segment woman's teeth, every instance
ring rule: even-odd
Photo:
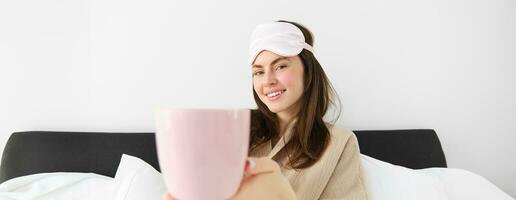
[[[286,90],[287,89],[283,90],[271,93],[266,96],[270,97],[274,97],[279,95],[286,91]]]

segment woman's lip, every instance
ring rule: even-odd
[[[276,96],[272,97],[266,96],[269,101],[274,101],[280,98],[286,91],[285,89],[283,90],[277,90],[280,91],[284,91],[282,93]]]
[[[287,90],[285,89],[278,89],[280,90],[276,90],[271,92],[265,93],[265,96],[269,96],[267,95],[273,93],[280,91],[284,91],[283,92]]]

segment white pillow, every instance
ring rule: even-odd
[[[164,199],[164,195],[166,194],[166,187],[162,175],[150,165],[144,161],[136,157],[123,154],[114,179],[113,200],[143,200],[141,199],[157,200]]]
[[[482,200],[486,199],[507,200],[515,200],[486,179],[478,175],[468,171],[460,169],[444,168],[429,168],[425,169],[418,170],[419,172],[434,176],[439,178],[443,185],[449,198],[455,200]]]
[[[395,165],[375,159],[365,155],[361,154],[362,165],[363,167],[366,187],[370,200],[446,200],[447,198],[445,190],[438,178],[433,176],[419,173],[411,169]]]
[[[54,172],[52,173],[40,173],[14,178],[0,184],[0,199],[3,200],[83,200],[89,200],[93,199],[98,200],[110,200],[112,191],[111,188],[113,179],[111,177],[103,176],[98,174],[90,173],[58,172]]]

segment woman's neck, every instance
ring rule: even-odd
[[[278,114],[279,122],[279,133],[278,137],[282,137],[284,134],[287,128],[289,123],[292,119],[292,117],[291,116],[287,116]]]
[[[272,144],[273,148],[279,140],[285,135],[288,130],[289,127],[293,121],[293,117],[284,113],[278,113],[279,125],[279,131],[277,136],[271,139]]]
[[[297,115],[299,108],[299,102],[297,102],[288,109],[282,112],[277,113],[277,115],[279,122],[279,132],[277,136],[278,137],[272,138],[271,143],[272,141],[273,147],[279,140],[279,139],[283,137],[287,130],[294,117]]]
[[[301,100],[300,98],[299,100],[295,102],[295,103],[285,110],[276,114],[279,120],[279,124],[280,128],[279,133],[279,137],[282,137],[291,121],[293,120],[293,118],[297,116],[300,110]]]

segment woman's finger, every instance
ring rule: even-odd
[[[246,166],[246,175],[255,175],[263,173],[269,173],[280,170],[279,165],[274,161],[269,158],[265,157],[257,158],[249,157]]]
[[[167,192],[166,198],[164,199],[169,200],[176,200],[171,194]]]

